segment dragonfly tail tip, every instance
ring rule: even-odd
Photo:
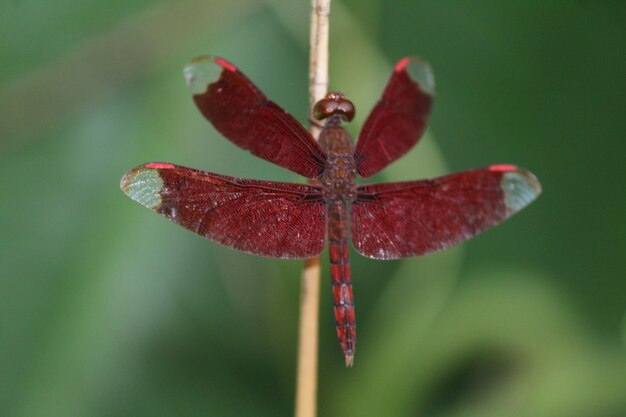
[[[345,363],[347,368],[351,368],[353,366],[354,356],[353,354],[346,354],[345,357]]]

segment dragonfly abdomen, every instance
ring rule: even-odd
[[[345,201],[338,199],[328,203],[328,235],[333,296],[334,315],[336,322],[336,329],[340,345],[344,353],[346,366],[352,366],[355,351],[356,335],[355,319],[349,257],[347,206]]]

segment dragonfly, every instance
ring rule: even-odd
[[[337,336],[348,367],[353,365],[356,342],[356,325],[350,265],[349,240],[358,254],[374,259],[390,260],[417,256],[439,251],[460,243],[501,222],[531,203],[541,192],[540,183],[530,171],[508,164],[499,164],[431,179],[401,182],[357,184],[356,177],[371,177],[408,152],[423,135],[434,97],[434,79],[430,65],[419,57],[406,57],[397,62],[380,98],[366,119],[355,144],[342,124],[353,120],[355,107],[342,93],[331,92],[313,106],[312,121],[323,127],[317,140],[292,116],[264,95],[235,65],[220,57],[202,56],[191,61],[184,69],[185,77],[199,111],[225,138],[256,156],[308,178],[307,184],[236,178],[164,162],[152,162],[136,167],[123,176],[120,187],[130,198],[190,231],[227,247],[255,255],[285,259],[308,259],[320,254],[328,242],[334,313]]]

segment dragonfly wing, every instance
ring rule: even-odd
[[[192,92],[195,103],[201,112],[213,125],[223,135],[238,146],[261,158],[309,178],[316,178],[320,176],[325,165],[326,157],[323,151],[307,130],[293,117],[265,96],[244,74],[232,64],[218,57],[204,56],[192,60],[185,68],[185,77]]]
[[[252,254],[277,258],[292,259],[310,258],[320,253],[325,245],[326,233],[326,205],[317,186],[234,178],[165,163],[151,163],[134,168],[122,178],[121,188],[132,199],[191,231],[225,246]]]
[[[404,58],[398,62],[381,98],[375,106],[366,120],[359,135],[355,152],[355,159],[359,175],[365,178],[373,175],[378,172],[410,150],[417,142],[424,132],[426,120],[430,112],[434,93],[434,79],[429,64],[419,58]]]
[[[365,185],[357,187],[357,198],[351,208],[352,239],[356,250],[365,256],[377,259],[395,259],[421,255],[445,249],[466,240],[504,220],[527,205],[537,197],[541,190],[539,182],[532,173],[510,165],[495,165],[484,169],[478,169],[428,180],[407,182]]]

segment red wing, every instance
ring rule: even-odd
[[[461,242],[499,223],[527,205],[537,197],[541,191],[540,184],[532,173],[510,165],[495,165],[488,168],[469,171],[428,180],[396,183],[384,183],[359,186],[357,190],[357,198],[351,209],[352,240],[356,250],[363,255],[377,259],[394,259],[420,255],[445,249]]]
[[[294,118],[273,102],[268,100],[260,90],[232,64],[220,58],[206,56],[197,58],[189,63],[185,68],[185,75],[188,84],[194,95],[194,100],[200,111],[220,133],[240,147],[259,157],[309,178],[316,178],[320,176],[325,166],[326,156],[309,132]]]
[[[325,244],[326,234],[326,207],[319,188],[315,186],[234,178],[165,163],[150,163],[133,169],[124,176],[121,182],[121,188],[132,199],[191,231],[225,246],[252,254],[278,258],[300,259],[313,257],[321,252]]]
[[[434,93],[434,79],[429,64],[419,58],[404,58],[397,63],[380,100],[375,106],[366,120],[359,135],[355,152],[355,158],[359,175],[365,178],[373,175],[378,172],[410,150],[422,136],[427,118],[430,112]]]

